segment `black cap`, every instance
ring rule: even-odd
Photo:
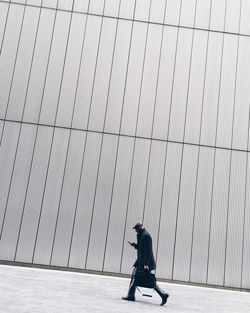
[[[133,228],[133,229],[137,228],[141,228],[143,226],[142,223],[139,222],[135,224]]]

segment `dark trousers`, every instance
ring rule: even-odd
[[[129,287],[128,296],[128,297],[133,298],[135,297],[136,287],[137,287],[136,285],[135,278],[135,274],[137,270],[137,269],[135,266],[132,273],[132,275]],[[165,292],[161,290],[157,284],[156,283],[154,289],[162,299],[165,294]]]

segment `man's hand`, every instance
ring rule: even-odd
[[[129,244],[133,247],[135,247],[135,243],[133,242],[128,241]]]
[[[149,266],[148,265],[144,265],[144,270],[149,270]]]

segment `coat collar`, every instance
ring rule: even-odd
[[[145,232],[145,228],[143,228],[141,232],[137,234],[137,238],[140,238],[143,234]]]

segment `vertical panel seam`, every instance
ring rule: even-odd
[[[9,1],[8,8],[7,7],[7,12],[5,21],[3,34],[1,43],[0,48],[0,55],[1,57],[4,42],[6,31],[7,24],[8,22],[10,7],[11,1]]]
[[[144,48],[143,63],[142,67],[141,80],[139,96],[137,112],[136,120],[135,133],[134,141],[133,145],[132,160],[130,172],[129,186],[128,193],[126,209],[126,215],[125,220],[123,237],[122,246],[121,260],[120,267],[120,271],[121,273],[123,257],[124,249],[124,243],[126,234],[127,222],[128,213],[131,187],[132,178],[134,163],[135,150],[138,121],[140,103],[141,95],[142,84],[144,71],[145,60],[147,44],[148,34],[149,23],[147,23],[146,39],[145,42]],[[151,12],[151,8],[152,0],[150,0],[150,4],[148,16],[148,20],[149,22]],[[134,14],[133,19],[135,18],[136,4],[136,0],[135,1]],[[122,124],[122,120],[121,118],[121,122]],[[132,41],[132,36],[131,39]]]
[[[57,21],[57,17],[59,0],[57,0],[56,8],[55,12],[53,25],[51,38],[50,42],[49,53],[47,63],[45,76],[44,81],[42,94],[38,118],[38,124],[40,121],[42,108],[44,97],[48,72],[49,67],[50,63],[51,54],[54,37],[56,21]],[[40,206],[39,218],[38,219],[37,230],[35,239],[33,252],[32,259],[32,263],[34,263],[34,259],[36,250],[36,246],[39,232],[40,228],[40,224],[43,208],[47,180],[48,176],[50,159],[51,157],[52,149],[50,148],[48,161],[47,166],[46,174],[44,184],[42,198]],[[51,146],[52,148],[53,138],[51,138]],[[38,132],[38,129],[39,125],[37,125],[37,129],[36,132]],[[35,146],[34,150],[36,147],[36,143],[38,142],[35,142]]]
[[[102,140],[103,140],[106,123],[107,110],[108,108],[110,92],[112,75],[113,73],[113,67],[115,56],[117,39],[119,20],[121,5],[121,0],[119,0],[118,15],[117,21],[116,24],[115,35],[113,47],[112,59],[110,72],[108,90],[106,101],[105,115],[104,120],[103,129]],[[105,239],[103,257],[102,262],[102,266],[101,270],[104,271],[105,262],[107,245],[108,237],[110,222],[111,213],[113,196],[115,179],[114,178],[116,174],[117,159],[118,155],[116,152],[114,167],[113,177],[111,190],[111,194],[109,207],[108,212],[108,223],[107,223]]]
[[[69,249],[67,261],[67,267],[69,267],[71,253],[74,235],[75,225],[79,198],[81,183],[81,182],[84,160],[86,145],[86,133],[85,131],[84,141],[84,145],[83,152],[81,160],[81,166],[77,191],[76,201],[75,205],[73,221],[72,229],[71,234]],[[80,65],[79,63],[77,82],[75,92],[74,103],[72,115],[71,124],[71,129],[72,127],[74,118],[75,110],[77,95],[79,84],[81,69],[83,57],[83,53],[85,46],[86,35],[89,15],[87,13],[84,28],[84,32],[82,45],[81,50]],[[88,5],[87,12],[89,12],[90,4],[90,0],[88,0]]]
[[[130,195],[132,179],[133,174],[134,164],[135,150],[136,142],[137,136],[136,138],[137,132],[138,124],[140,108],[141,100],[142,89],[144,73],[145,65],[146,54],[147,50],[148,36],[149,27],[150,23],[149,22],[151,14],[151,12],[152,0],[150,0],[149,10],[148,17],[147,27],[146,34],[146,38],[144,48],[143,59],[143,63],[141,77],[140,88],[139,95],[137,112],[136,119],[135,135],[134,139],[132,157],[132,162],[130,174],[129,190],[128,194],[127,207],[127,213],[128,215],[129,205]],[[123,241],[123,249],[124,247],[124,243],[126,231],[127,222],[127,218],[126,217],[125,226],[125,231]]]
[[[41,5],[39,10],[39,14],[38,19],[36,32],[31,61],[27,85],[25,95],[24,105],[22,114],[21,121],[23,121],[26,105],[27,97],[30,84],[30,79],[33,66],[34,56],[35,54],[37,41],[38,33],[40,25],[40,21],[42,9],[42,4],[43,0],[42,0]],[[21,220],[19,226],[18,235],[15,252],[14,256],[14,260],[15,262],[16,258],[18,247],[23,219],[25,208],[28,191],[30,179],[33,163],[34,153],[35,151],[35,143],[32,153],[31,161],[30,166],[27,184],[25,192],[25,196],[23,205],[22,210]],[[37,139],[37,133],[36,131],[35,135],[34,144]],[[21,122],[20,133],[22,128],[22,123]]]
[[[160,52],[158,66],[157,78],[154,103],[153,119],[151,131],[151,135],[150,150],[151,152],[151,147],[153,140],[152,141],[154,128],[155,118],[155,114],[156,110],[159,84],[160,68],[162,59],[162,51],[165,26],[163,24],[162,29],[161,37]],[[158,252],[159,242],[160,230],[161,226],[162,206],[163,192],[161,192],[160,201],[159,214],[158,227],[156,243],[156,265],[157,263]],[[166,169],[165,162],[164,163],[162,180],[161,187],[163,191],[164,178],[165,176],[165,167]],[[168,0],[166,0],[165,3],[163,21],[164,22],[166,17]]]
[[[64,59],[62,72],[60,85],[58,98],[57,103],[56,112],[54,122],[54,126],[56,125],[58,114],[58,112],[61,96],[62,87],[65,69],[66,62],[68,54],[68,46],[72,28],[73,10],[75,0],[73,0],[72,4],[72,8],[70,12],[70,18],[67,37],[66,48],[64,56]],[[53,254],[54,247],[57,228],[61,202],[62,194],[66,170],[67,157],[68,155],[70,139],[70,133],[69,131],[68,138],[68,142],[65,159],[65,165],[64,167],[62,180],[60,193],[58,206],[57,210],[56,221],[55,225],[53,238],[51,252],[49,263],[49,265],[51,265]],[[51,149],[52,151],[54,141],[55,129],[57,128],[53,127],[53,132],[52,136]],[[50,167],[51,163],[50,162],[50,158],[48,167]]]
[[[198,180],[199,168],[200,162],[201,138],[202,127],[203,117],[204,102],[205,94],[206,81],[207,71],[208,51],[210,35],[209,29],[210,29],[211,18],[212,4],[212,0],[210,2],[210,4],[209,23],[208,27],[207,42],[206,49],[205,64],[204,75],[203,86],[202,101],[202,105],[200,118],[199,137],[198,152],[198,156],[196,172],[196,183],[195,190],[194,211],[193,217],[192,232],[191,253],[190,263],[189,278],[189,283],[191,280],[191,276],[193,257],[193,249],[194,233],[194,229],[196,213],[197,198]]]
[[[24,21],[26,10],[27,5],[26,7],[27,0],[25,0],[25,4],[23,6],[23,11],[22,18],[19,35],[18,38],[18,42],[16,52],[13,69],[11,77],[11,81],[9,89],[7,103],[5,112],[3,129],[2,129],[0,141],[0,148],[2,144],[2,142],[5,126],[5,121],[7,117],[8,110],[10,98],[13,83],[15,74],[15,70],[18,57],[19,48],[22,35]],[[0,237],[1,239],[1,235]],[[7,25],[6,26],[7,28]]]
[[[246,156],[246,169],[245,182],[245,186],[244,205],[244,218],[242,234],[243,235],[242,246],[241,265],[241,271],[240,284],[240,288],[244,288],[242,287],[243,281],[243,272],[244,262],[245,238],[246,220],[246,210],[247,198],[247,194],[248,180],[249,182],[248,176],[249,158],[249,154],[247,151]],[[249,108],[248,127],[248,135],[247,148],[249,148],[250,130],[250,108]]]
[[[120,121],[119,130],[117,147],[116,152],[115,166],[113,178],[113,185],[114,187],[116,177],[117,163],[119,150],[120,144],[121,133],[121,129],[123,114],[124,105],[126,92],[127,84],[128,73],[130,62],[131,48],[133,36],[134,22],[136,8],[137,0],[134,0],[134,6],[132,23],[131,28],[130,37],[128,54],[126,70],[124,88],[123,92],[122,105],[120,117]],[[123,242],[119,268],[119,272],[121,272],[122,260],[123,256],[123,252],[125,233],[125,228],[124,226]],[[113,199],[112,197],[111,199],[110,208],[112,207]],[[126,225],[127,214],[127,210],[126,209],[125,224]]]
[[[167,160],[168,152],[168,148],[169,142],[168,144],[169,137],[170,123],[172,110],[173,96],[173,91],[175,79],[176,71],[176,64],[178,48],[179,40],[180,21],[182,8],[182,0],[181,0],[179,10],[179,15],[177,31],[176,42],[175,51],[174,64],[172,80],[171,94],[170,101],[169,117],[168,122],[167,136],[167,140],[165,152],[164,169],[164,175],[162,187],[161,200],[161,210],[162,212],[163,196],[165,185],[165,176]],[[172,267],[171,271],[173,274],[173,261],[172,263]],[[171,273],[171,279],[173,279],[173,275]],[[157,259],[158,252],[157,250],[157,254],[156,257]],[[160,240],[160,236],[159,239],[157,240]]]
[[[189,65],[189,69],[188,82],[186,99],[185,116],[184,122],[183,139],[182,149],[181,156],[181,160],[179,184],[178,192],[177,209],[175,232],[174,243],[173,259],[172,278],[172,280],[174,276],[175,262],[176,251],[177,233],[178,228],[179,212],[180,196],[181,190],[182,178],[182,174],[184,153],[184,149],[185,145],[184,145],[186,126],[187,112],[189,96],[190,80],[191,76],[191,72],[193,57],[193,53],[194,33],[194,28],[192,32],[191,52]],[[197,0],[196,0],[195,5],[195,9],[193,25],[195,25],[196,20],[197,4]]]
[[[213,170],[212,188],[211,201],[210,219],[209,232],[208,254],[207,268],[206,279],[206,283],[208,283],[209,267],[210,256],[211,238],[211,232],[212,222],[213,210],[214,184],[215,172],[216,158],[216,154],[217,150],[215,147],[214,151]],[[215,141],[215,145],[216,147],[217,139],[218,125],[219,109],[221,90],[221,85],[222,71],[224,52],[224,34],[223,32],[221,57],[220,72],[219,84],[218,97],[217,109],[216,126]],[[227,0],[225,2],[224,22],[224,31],[225,29],[226,22],[227,4]]]
[[[96,196],[97,186],[99,173],[101,156],[102,154],[102,150],[103,142],[101,142],[101,146],[100,148],[98,166],[97,171],[96,184],[95,182],[94,198],[92,208],[90,224],[87,247],[85,261],[85,270],[87,266],[89,248],[91,236],[93,219],[95,202]],[[87,128],[89,127],[89,123],[90,119],[91,111],[93,96],[94,91],[95,83],[97,68],[99,57],[100,46],[102,34],[103,25],[104,17],[102,14],[101,21],[101,26],[99,36],[98,46],[94,74],[94,78],[92,88],[90,103],[90,106],[88,120],[88,124]],[[106,4],[106,0],[104,0],[103,15],[104,13]],[[86,135],[86,139],[87,139],[88,133],[87,131]]]
[[[10,88],[9,90],[7,103],[4,122],[1,134],[0,142],[0,146],[1,148],[6,123],[5,120],[7,116],[8,108],[13,84],[15,73],[16,64],[17,62],[19,49],[22,35],[24,21],[26,10],[26,6],[24,6],[23,11],[22,20],[20,29],[18,42],[15,59],[14,64],[11,81]],[[9,199],[10,192],[12,184],[13,176],[15,167],[19,143],[21,131],[21,124],[20,127],[17,143],[14,160],[13,166],[11,174],[10,182],[5,206],[3,219],[1,227],[0,237],[0,241],[1,240],[4,227],[7,210]],[[25,5],[27,1],[28,0],[25,0]]]
[[[159,52],[159,58],[157,72],[156,87],[155,92],[154,103],[153,114],[151,130],[150,141],[150,147],[148,160],[148,167],[146,185],[144,202],[142,224],[144,220],[144,218],[146,201],[147,193],[148,180],[149,174],[149,170],[151,159],[151,152],[153,140],[153,135],[155,119],[156,106],[158,93],[159,84],[160,68],[162,57],[162,52],[164,33],[165,28],[163,24],[162,27],[161,36],[161,40]],[[157,259],[158,244],[159,236],[159,231],[161,215],[161,206],[159,212],[158,232],[156,243],[156,261]],[[166,0],[165,3],[164,10],[163,21],[165,21],[167,6],[168,0]],[[164,176],[164,172],[162,182],[163,184]]]
[[[231,183],[232,162],[232,156],[233,152],[231,149],[230,154],[230,162],[229,177],[228,192],[227,207],[226,228],[225,248],[224,255],[224,269],[223,280],[223,284],[225,287],[226,273],[227,258],[228,238],[228,231],[229,217],[230,203]],[[237,44],[236,63],[235,72],[236,70],[234,89],[234,93],[233,114],[232,126],[231,135],[231,143],[230,147],[232,150],[233,142],[234,126],[235,116],[234,118],[235,112],[236,93],[238,74],[238,69],[239,49],[239,37],[238,35]],[[238,29],[240,30],[241,19],[242,5],[242,0],[240,0],[240,12]]]

